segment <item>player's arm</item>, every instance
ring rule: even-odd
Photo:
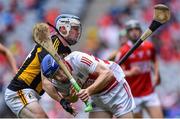
[[[119,51],[113,51],[108,58],[108,60],[114,61],[116,56],[118,52]]]
[[[94,58],[94,57],[87,54],[86,53],[76,52],[75,57],[76,55],[75,62],[76,60],[76,65],[79,69],[84,71],[90,74],[94,74],[98,76],[97,77],[94,82],[94,83],[90,85],[90,86],[85,89],[81,89],[79,93],[78,92],[78,96],[81,100],[86,101],[88,100],[89,96],[93,95],[94,94],[98,93],[109,84],[109,81],[110,83],[112,79],[113,81],[114,76],[113,72],[108,68],[99,62],[97,58]]]
[[[15,75],[17,71],[17,67],[16,62],[13,56],[9,50],[1,44],[0,45],[0,52],[2,52],[6,57],[9,63],[13,70],[13,72]]]
[[[98,75],[97,79],[95,81],[92,85],[87,88],[87,90],[89,93],[89,95],[92,95],[97,93],[101,91],[102,91],[102,89],[106,87],[109,83],[110,82],[111,82],[114,77],[114,74],[113,73],[110,69],[105,67],[105,66],[100,63],[98,63],[94,73],[97,73]]]
[[[159,63],[157,59],[156,59],[154,63],[154,69],[155,81],[155,85],[159,85],[161,81],[160,78],[159,65]]]
[[[79,98],[81,98],[81,100],[86,101],[90,98],[88,97],[94,94],[98,93],[110,83],[114,76],[111,70],[107,69],[106,67],[99,63],[98,63],[94,73],[97,73],[98,75],[98,76],[94,83],[87,88],[85,89],[81,89],[81,90],[78,94]]]
[[[152,59],[154,71],[154,82],[155,86],[159,85],[161,81],[160,76],[159,67],[159,63],[156,53],[156,51],[153,45],[152,46],[151,50],[152,52]]]
[[[125,76],[128,76],[129,77],[137,75],[141,73],[141,71],[140,67],[136,66],[132,66],[129,70],[125,70],[124,66],[123,65],[121,66],[124,72]]]
[[[45,91],[50,97],[59,102],[63,97],[59,92],[58,94],[58,92],[51,82],[41,73],[42,81],[42,86]]]
[[[76,114],[76,113],[69,102],[65,99],[63,97],[56,89],[50,81],[41,73],[42,81],[42,86],[43,88],[49,96],[60,103],[65,110],[75,116]]]
[[[125,67],[126,66],[122,64],[121,66],[124,72],[125,76],[132,77],[130,76],[134,76],[140,73],[141,71],[141,70],[138,66],[134,66],[127,70]],[[123,56],[124,54],[125,56],[125,52],[126,53],[124,49],[122,49],[116,54],[115,61],[117,62],[121,61],[120,60]]]

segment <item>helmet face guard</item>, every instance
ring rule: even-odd
[[[77,25],[75,26],[71,26],[71,31],[70,29],[69,34],[66,38],[65,36],[64,38],[68,43],[69,45],[73,45],[77,43],[79,40],[81,36],[82,29],[81,25]]]
[[[59,16],[58,16],[55,22],[56,23],[56,27],[59,31],[60,34],[63,38],[69,45],[73,45],[77,43],[80,38],[82,31],[81,23],[80,22],[80,18],[76,16],[73,15],[63,14]],[[75,29],[77,31],[74,31],[74,27]],[[75,33],[76,32],[78,33]]]

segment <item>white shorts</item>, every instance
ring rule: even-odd
[[[138,97],[134,97],[135,102],[136,106],[136,108],[132,111],[135,113],[141,112],[143,108],[144,107],[159,106],[160,106],[160,103],[157,93],[154,92],[146,96]]]
[[[24,89],[17,91],[13,91],[7,88],[5,92],[5,101],[8,106],[13,112],[15,114],[16,114],[17,117],[19,117],[19,114],[22,109],[28,104],[35,101],[38,101],[40,98],[39,94],[38,94],[32,89]]]
[[[114,116],[118,117],[132,111],[135,107],[135,103],[129,87],[128,83],[127,83],[124,78],[121,82],[120,81],[116,87],[114,87],[111,91],[107,92],[109,93],[103,92],[99,94],[94,95],[91,97],[93,108],[93,112],[102,111],[107,111],[111,112]]]

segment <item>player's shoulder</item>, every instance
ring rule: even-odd
[[[154,46],[154,45],[151,41],[147,40],[148,41],[144,41],[144,46],[149,48],[153,48]]]
[[[77,57],[86,55],[87,54],[79,51],[74,51],[69,54],[71,56]]]
[[[77,60],[81,60],[81,58],[86,57],[87,58],[92,57],[86,53],[78,51],[74,51],[70,53],[67,57],[67,58],[71,58],[72,60],[72,58]]]
[[[82,56],[82,52],[76,51],[74,51],[72,52],[65,57],[65,60],[69,62],[70,63],[72,64],[70,65],[78,65],[81,60]]]
[[[131,48],[133,44],[129,41],[127,42],[119,48],[120,53],[121,52],[125,52],[129,50]]]

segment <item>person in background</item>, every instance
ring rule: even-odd
[[[153,44],[149,41],[145,40],[131,55],[122,65],[122,67],[125,73],[126,79],[130,87],[135,100],[136,106],[137,106],[134,111],[134,116],[135,118],[139,118],[143,117],[142,114],[142,109],[146,109],[148,113],[151,118],[163,118],[163,115],[160,102],[157,94],[154,89],[154,88],[160,84],[160,77],[158,63],[155,50]],[[128,39],[129,39],[121,48],[120,46],[118,53],[116,57],[116,62],[118,62],[129,50],[138,39],[141,35],[142,31],[140,24],[137,20],[129,20],[126,25],[127,35]],[[151,79],[152,79],[151,74],[153,68],[153,73],[154,85]]]
[[[121,30],[119,33],[119,43],[120,43],[119,47],[123,46],[128,40],[126,30],[124,29],[125,30]],[[116,56],[118,52],[118,50],[116,50],[112,52],[108,58],[108,60],[110,60],[114,61]]]

